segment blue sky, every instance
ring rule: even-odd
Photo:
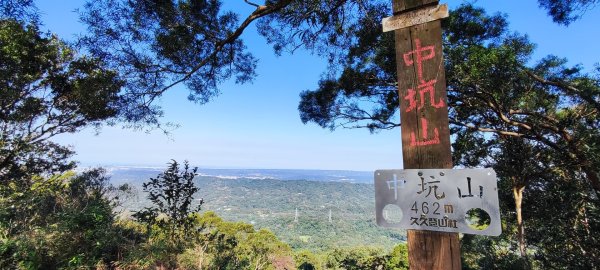
[[[313,124],[302,125],[297,109],[300,91],[316,88],[318,81],[326,66],[324,60],[300,50],[293,55],[274,56],[272,50],[256,32],[253,24],[242,36],[249,49],[259,60],[257,72],[258,76],[251,84],[237,85],[233,83],[226,83],[221,86],[221,95],[208,104],[200,106],[186,100],[187,90],[182,87],[175,88],[160,100],[165,112],[165,121],[175,122],[181,126],[168,137],[158,131],[150,133],[138,132],[117,127],[104,127],[98,136],[91,128],[79,133],[59,136],[55,141],[72,146],[77,153],[75,159],[85,166],[133,165],[153,166],[163,165],[171,159],[182,160],[187,159],[195,166],[223,168],[314,169],[372,170],[402,168],[400,130],[382,131],[373,135],[362,129],[350,130],[338,129],[332,133]],[[531,40],[538,44],[535,59],[551,54],[569,58],[571,64],[581,64],[589,70],[600,60],[599,44],[600,30],[600,7],[587,12],[582,19],[567,27],[554,24],[544,11],[538,8],[535,0],[518,1],[514,0],[498,1],[476,1],[476,5],[484,7],[490,12],[502,12],[508,14],[511,30],[528,34]],[[72,40],[75,35],[84,31],[74,10],[82,7],[83,1],[36,0],[36,4],[42,13],[44,27],[64,39]],[[241,0],[225,0],[225,6],[244,15],[253,10]],[[451,9],[465,1],[447,1]]]

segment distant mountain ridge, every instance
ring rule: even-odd
[[[296,180],[301,180],[327,182],[332,182],[367,183],[373,183],[373,172],[363,171],[339,170],[311,170],[289,169],[229,169],[207,168],[198,168],[198,176],[207,176],[225,179],[256,179],[260,180],[269,179],[274,179],[287,181]],[[146,178],[153,177],[164,170],[164,167],[146,166],[109,166],[105,168],[109,174],[114,180],[118,182],[124,179],[136,180],[142,177]]]

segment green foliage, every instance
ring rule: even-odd
[[[92,267],[99,265],[107,265],[116,260],[122,245],[124,231],[114,226],[113,202],[105,197],[115,190],[109,186],[102,170],[91,170],[76,176],[71,173],[47,178],[37,177],[31,180],[33,185],[26,187],[19,186],[20,182],[13,182],[1,189],[0,204],[0,256],[0,268],[41,269]]]
[[[198,242],[192,247],[188,249],[178,258],[181,265],[185,265],[187,269],[293,269],[294,265],[291,250],[288,245],[278,240],[274,234],[266,230],[256,230],[249,224],[224,221],[212,212],[207,212],[202,215],[197,215],[195,221],[198,227],[203,228]]]
[[[188,162],[184,162],[183,170],[181,170],[179,164],[173,159],[167,169],[156,177],[143,184],[143,188],[144,192],[148,193],[148,198],[153,205],[137,212],[133,216],[139,221],[147,225],[152,249],[157,249],[152,253],[163,254],[164,258],[160,259],[166,264],[172,266],[175,264],[174,254],[179,253],[188,246],[190,241],[194,240],[197,236],[197,229],[194,223],[194,214],[199,211],[203,202],[201,199],[197,206],[193,207],[193,196],[199,189],[193,181],[197,170],[197,168],[190,169]]]
[[[118,71],[120,78],[124,80],[129,106],[123,118],[135,125],[160,125],[158,119],[162,114],[161,108],[152,101],[176,84],[183,83],[190,89],[189,99],[202,104],[209,101],[218,94],[218,84],[233,77],[239,83],[249,82],[255,75],[256,60],[247,50],[242,40],[237,38],[242,32],[235,33],[239,20],[238,15],[232,12],[221,12],[221,1],[212,0],[192,1],[136,1],[111,0],[107,1],[88,1],[81,19],[88,27],[88,33],[80,40],[92,55],[108,62],[110,67]]]
[[[39,16],[37,8],[36,8],[33,0],[5,0],[0,3],[0,19],[12,19],[17,20],[23,22],[28,22],[37,23],[39,20]]]
[[[184,162],[183,170],[181,170],[179,164],[173,159],[167,169],[155,178],[150,178],[150,180],[142,185],[144,191],[148,194],[148,198],[153,205],[137,212],[133,216],[137,218],[140,222],[145,223],[151,226],[155,225],[173,232],[181,230],[181,233],[186,234],[190,233],[190,225],[191,219],[190,215],[199,211],[203,202],[202,200],[193,208],[193,195],[200,190],[195,185],[194,178],[198,168],[190,169],[188,162]]]
[[[582,164],[594,164],[599,150],[596,145],[598,118],[595,98],[600,88],[597,80],[589,75],[581,74],[579,67],[567,68],[563,59],[548,57],[539,62],[532,71],[518,72],[498,72],[492,63],[504,62],[511,57],[510,62],[517,63],[527,58],[528,52],[508,48],[521,43],[517,48],[526,48],[527,42],[517,39],[503,45],[488,49],[464,47],[464,52],[449,56],[464,60],[465,66],[455,65],[449,72],[458,72],[460,80],[473,88],[474,98],[462,99],[472,105],[484,101],[504,108],[490,114],[486,104],[474,107],[455,107],[453,113],[467,115],[474,127],[456,128],[457,139],[453,145],[455,160],[459,166],[489,166],[495,168],[499,178],[499,194],[505,233],[498,240],[463,237],[464,266],[474,269],[486,268],[537,269],[555,268],[560,269],[592,269],[598,266],[597,254],[598,246],[590,241],[593,237],[586,230],[597,230],[596,224],[582,217],[581,212],[587,217],[597,215],[597,188],[595,184],[597,171]],[[474,133],[482,124],[497,134],[490,136]],[[487,91],[472,85],[486,83],[494,84],[495,91]],[[494,77],[503,78],[511,83],[504,86],[497,81],[486,78],[493,71]],[[522,213],[523,220],[520,227],[517,216]],[[538,73],[550,79],[542,79],[533,73]],[[585,257],[589,258],[585,260],[571,259]],[[587,228],[580,232],[574,228]],[[571,233],[579,235],[570,237]],[[570,248],[576,245],[579,249]]]
[[[300,1],[285,0],[269,1],[259,4],[245,1],[255,9],[241,21],[242,14],[222,9],[221,0],[188,1],[140,1],[110,0],[106,1],[88,1],[80,19],[88,26],[88,33],[80,40],[92,55],[110,63],[111,68],[117,70],[126,84],[129,108],[124,116],[127,121],[138,126],[147,124],[160,126],[161,109],[154,101],[168,90],[179,84],[185,84],[190,91],[189,99],[201,103],[207,102],[219,93],[218,84],[233,78],[239,83],[249,82],[255,75],[256,60],[242,42],[241,35],[252,22],[256,21],[258,31],[274,49],[275,53],[290,52],[303,48],[328,58],[330,65],[329,76],[341,70],[347,80],[324,79],[320,86],[332,95],[328,98],[310,91],[304,92],[301,107],[303,121],[315,121],[320,125],[332,128],[338,126],[335,122],[350,119],[344,126],[368,127],[373,131],[394,126],[394,121],[361,121],[372,119],[388,119],[395,114],[394,108],[385,106],[384,102],[394,103],[396,99],[387,89],[391,86],[387,80],[384,84],[377,83],[382,75],[393,81],[395,76],[389,77],[386,70],[394,67],[394,58],[382,61],[389,57],[378,52],[390,50],[386,43],[393,43],[393,33],[386,34],[385,40],[380,40],[380,20],[389,11],[390,1],[340,0],[324,1],[320,0]],[[557,23],[567,24],[578,18],[586,9],[593,7],[597,0],[538,0],[541,7],[546,9]],[[360,97],[379,100],[372,110],[366,110],[352,99]],[[499,21],[492,21],[477,25],[476,21],[469,21],[464,31],[483,30]],[[355,58],[358,55],[367,55],[380,65],[371,65]],[[332,111],[350,116],[338,118],[335,114],[330,114],[319,122],[318,114],[325,115]],[[345,92],[340,95],[331,92]]]
[[[361,29],[363,25],[378,25],[375,18],[382,12],[389,10],[390,3],[386,1],[340,0],[323,1],[319,0],[312,0],[308,1],[292,1],[278,12],[271,15],[258,22],[258,32],[272,45],[276,55],[285,52],[292,52],[302,47],[310,51],[315,52],[333,61],[337,55],[333,48],[337,49],[344,48],[349,42],[358,37],[357,29]],[[374,44],[365,44],[370,47]]]
[[[137,226],[138,233],[147,235],[147,238],[119,265],[126,268],[145,269],[159,267],[195,269],[293,269],[294,263],[290,248],[269,231],[263,229],[256,231],[252,225],[240,222],[230,222],[224,221],[211,211],[201,215],[198,213],[202,200],[196,209],[192,208],[193,196],[199,190],[193,181],[197,168],[191,169],[186,161],[181,171],[178,163],[173,161],[165,172],[143,184],[143,188],[148,194],[148,198],[153,206],[137,212],[134,217],[147,226],[143,229]]]
[[[366,247],[356,247],[358,248],[344,249],[334,249],[326,253],[325,264],[326,269],[342,269],[349,270],[372,269],[382,269],[386,264],[386,258],[381,249]]]
[[[390,2],[382,1],[288,1],[267,1],[240,23],[236,13],[222,11],[220,1],[90,1],[82,18],[90,31],[80,42],[93,57],[79,56],[74,48],[52,35],[40,33],[37,11],[30,0],[9,0],[0,2],[0,126],[0,268],[15,269],[100,268],[147,269],[157,267],[196,269],[292,269],[296,266],[302,269],[406,269],[406,246],[398,246],[388,255],[374,248],[336,248],[319,256],[300,252],[293,263],[290,248],[267,230],[256,231],[250,224],[226,222],[211,212],[200,216],[190,205],[197,189],[193,184],[195,169],[181,172],[175,161],[166,172],[144,186],[155,206],[135,214],[142,223],[114,219],[112,193],[101,170],[76,175],[63,173],[75,167],[68,159],[73,151],[48,140],[59,134],[76,132],[87,126],[123,120],[134,126],[159,125],[160,109],[153,101],[178,83],[184,83],[191,91],[189,99],[204,104],[218,93],[218,84],[234,77],[239,84],[253,79],[256,64],[239,37],[250,23],[260,18],[259,31],[278,53],[303,47],[329,58],[332,70],[315,91],[303,91],[299,108],[303,123],[314,122],[323,127],[366,127],[372,131],[396,127],[397,99],[393,35],[380,33],[379,24]],[[600,160],[600,74],[585,74],[581,66],[566,67],[566,60],[551,55],[531,65],[534,46],[525,36],[508,32],[506,18],[500,15],[489,16],[471,5],[464,5],[453,12],[444,34],[450,115],[456,137],[455,156],[461,166],[493,166],[499,172],[505,235],[497,239],[464,236],[463,243],[465,268],[524,269],[534,268],[591,269],[600,268],[599,224]],[[272,226],[296,248],[321,236],[314,232],[325,229],[340,235],[356,234],[356,229],[306,218],[294,223],[288,215]],[[568,25],[598,0],[538,0],[556,22]],[[524,243],[518,236],[510,191],[523,187],[528,251],[519,257],[515,248]],[[372,219],[361,219],[366,204],[360,200],[343,214],[359,212],[355,217],[362,231],[372,230]],[[322,241],[341,246],[339,237],[323,237]],[[246,200],[250,207],[263,207],[268,202]],[[297,195],[289,200],[296,206],[303,200]],[[311,249],[328,249],[324,244],[314,244]],[[321,205],[335,210],[334,203]],[[478,132],[493,132],[487,137]],[[399,238],[396,232],[386,236]]]
[[[302,250],[295,253],[294,254],[294,259],[296,263],[296,266],[298,270],[320,270],[322,269],[323,261],[319,256],[307,250]]]
[[[96,59],[85,57],[78,57],[75,51],[56,37],[40,33],[36,24],[24,24],[12,18],[4,18],[0,20],[0,83],[2,87],[0,93],[0,122],[2,129],[0,136],[0,182],[5,183],[10,179],[14,179],[28,175],[60,173],[73,168],[74,164],[67,161],[72,152],[67,148],[47,140],[58,134],[75,132],[88,125],[98,125],[119,115],[121,99],[118,93],[121,83],[116,78],[116,74],[104,68],[102,63]]]
[[[447,73],[449,114],[453,133],[488,132],[533,140],[564,154],[564,159],[586,174],[593,189],[600,192],[600,183],[597,160],[598,118],[600,83],[593,75],[583,73],[581,67],[567,67],[564,59],[550,56],[530,67],[528,61],[534,51],[534,45],[524,36],[508,32],[506,18],[500,15],[489,16],[481,9],[468,5],[463,5],[454,11],[445,23],[444,46]],[[344,59],[342,71],[337,78],[327,78],[321,81],[317,90],[302,92],[299,108],[303,122],[314,122],[325,128],[346,127],[366,127],[372,131],[397,127],[396,117],[398,100],[395,87],[396,76],[394,51],[393,35],[381,33],[378,28],[364,25],[356,42],[350,43]],[[362,39],[375,46],[363,46]]]
[[[407,270],[409,269],[408,258],[408,248],[406,244],[399,244],[392,250],[388,257],[386,264],[386,269],[391,270]]]
[[[536,223],[535,227],[528,226],[525,234],[531,255],[537,261],[529,266],[543,263],[545,267],[566,267],[597,268],[596,244],[590,243],[595,225],[586,218],[595,215],[599,201],[597,195],[600,190],[600,150],[598,146],[600,122],[600,81],[597,74],[586,74],[580,66],[568,67],[565,59],[549,55],[533,65],[529,64],[535,47],[526,36],[508,32],[506,18],[501,15],[488,16],[482,9],[469,5],[463,5],[452,12],[450,18],[444,21],[444,50],[448,89],[449,113],[452,131],[456,136],[454,156],[458,166],[492,166],[498,170],[502,188],[500,196],[507,205],[502,208],[508,221],[504,245],[513,252],[524,243],[518,237],[512,192],[525,187],[524,214],[525,222]],[[381,33],[379,28],[361,25],[358,38],[348,44],[349,48],[342,57],[342,73],[322,79],[317,90],[302,92],[299,108],[303,122],[314,122],[325,128],[348,127],[366,127],[372,131],[400,126],[395,120],[397,109],[395,66],[393,35]],[[565,226],[588,229],[579,232],[583,237],[570,237],[571,245],[581,249],[564,248],[564,252],[545,253],[548,247],[562,247],[567,238],[561,234],[573,231]],[[505,267],[519,257],[507,251],[506,262],[484,264],[492,268]],[[537,209],[546,203],[554,204],[549,208],[564,214],[564,218]],[[489,252],[483,261],[499,256],[497,252]],[[592,257],[584,262],[568,259],[583,256]],[[566,195],[561,189],[570,191],[572,195]],[[376,44],[372,48],[363,44]],[[553,226],[540,226],[545,222]],[[518,258],[515,262],[529,259]],[[539,196],[545,199],[532,199]],[[568,201],[570,206],[561,202]]]
[[[565,154],[536,141],[502,135],[488,137],[483,144],[475,145],[466,144],[463,140],[457,140],[453,147],[458,150],[455,155],[478,157],[474,159],[459,158],[458,161],[475,162],[463,164],[491,166],[497,171],[499,179],[499,194],[501,205],[504,235],[497,239],[465,236],[462,241],[463,247],[464,265],[473,269],[489,268],[512,269],[592,269],[597,268],[600,262],[596,259],[598,249],[597,240],[592,232],[600,230],[595,218],[598,214],[596,193],[591,190],[588,180],[577,169],[578,165],[569,161]],[[522,207],[516,207],[517,195],[519,190],[523,190]],[[518,212],[522,212],[524,228],[519,227],[517,217]]]
[[[381,249],[377,248],[362,246],[357,246],[349,248],[335,248],[316,254],[306,250],[297,251],[294,255],[297,269],[302,270],[340,269],[378,269],[395,270],[408,269],[408,250],[405,243],[396,246],[389,254],[385,254]]]
[[[387,229],[376,226],[372,212],[375,206],[373,185],[333,182],[322,182],[295,180],[291,182],[272,179],[248,179],[226,180],[202,176],[198,180],[200,185],[204,187],[197,196],[205,198],[205,209],[213,211],[226,220],[250,222],[257,228],[267,228],[275,233],[280,239],[288,244],[295,250],[323,251],[337,247],[349,248],[377,243],[387,250],[391,250],[397,242],[405,241],[406,236],[402,230]],[[299,214],[297,222],[295,220],[295,211],[297,207]],[[329,219],[329,210],[331,210],[331,223]]]
[[[450,112],[459,139],[454,145],[456,159],[460,165],[494,167],[500,178],[500,199],[505,204],[502,208],[507,224],[502,244],[504,249],[511,251],[526,249],[522,257],[506,251],[504,255],[496,251],[487,252],[475,267],[506,267],[511,261],[524,267],[541,265],[545,268],[579,268],[586,269],[598,267],[597,248],[586,231],[578,231],[583,237],[568,238],[564,235],[583,227],[593,230],[595,225],[581,219],[580,212],[588,216],[597,214],[598,199],[596,195],[599,189],[597,163],[600,150],[597,146],[599,118],[598,113],[598,97],[600,93],[600,82],[593,75],[581,73],[582,67],[565,67],[566,60],[552,56],[546,57],[530,68],[525,64],[532,52],[533,45],[524,38],[512,35],[498,37],[486,46],[474,46],[469,39],[450,44],[447,56],[451,64],[447,65],[451,88],[450,94],[457,102]],[[492,136],[468,135],[476,131],[488,131],[497,134]],[[516,216],[523,211],[524,229],[520,228]],[[523,207],[517,205],[520,190],[524,190]],[[564,244],[569,241],[574,241],[579,250],[573,249]],[[583,257],[592,258],[584,260],[568,259]],[[551,208],[553,212],[543,211]]]
[[[517,270],[536,269],[548,269],[546,268],[539,268],[539,264],[527,257],[520,257],[514,249],[514,244],[508,242],[504,234],[501,238],[488,237],[472,235],[464,235],[461,241],[462,263],[464,269],[513,269]]]
[[[542,268],[571,269],[595,269],[600,267],[600,238],[598,232],[600,232],[600,210],[596,201],[596,195],[587,192],[587,186],[580,181],[572,181],[582,176],[569,175],[548,181],[540,180],[545,192],[539,192],[534,185],[524,202],[529,205],[529,212],[527,216],[527,241],[534,253],[533,258],[541,263]]]
[[[403,244],[386,256],[382,249],[370,248],[348,248],[322,252],[318,256],[307,251],[295,255],[289,246],[280,240],[271,232],[265,229],[257,230],[248,223],[225,221],[211,211],[203,214],[193,213],[189,214],[191,231],[186,243],[174,248],[170,241],[172,227],[151,226],[131,220],[115,219],[113,212],[114,202],[105,198],[120,194],[120,189],[109,187],[101,171],[90,171],[79,176],[67,175],[56,176],[48,179],[39,178],[27,192],[3,189],[4,194],[11,194],[2,197],[0,236],[0,267],[35,269],[114,267],[122,269],[152,269],[158,267],[185,269],[293,269],[302,266],[306,270],[311,265],[318,269],[403,269],[401,265],[406,265],[406,248]],[[182,227],[178,227],[176,234],[181,235]]]
[[[300,117],[303,123],[314,122],[325,128],[334,129],[338,127],[353,128],[367,128],[372,132],[381,129],[390,129],[399,125],[394,122],[394,118],[397,114],[399,100],[394,86],[396,78],[396,73],[393,33],[382,34],[379,30],[380,18],[385,17],[389,2],[361,3],[366,13],[364,18],[354,24],[343,26],[348,28],[346,33],[354,38],[347,40],[340,40],[341,44],[335,48],[347,53],[343,55],[336,55],[336,61],[333,65],[340,66],[341,73],[337,79],[332,76],[327,77],[319,82],[319,88],[314,91],[304,91],[300,94],[301,100],[299,105]],[[369,105],[364,106],[363,100],[370,100]],[[368,121],[373,118],[377,121]]]
[[[589,9],[594,7],[600,1],[596,0],[538,0],[540,7],[546,9],[548,13],[556,23],[567,25],[578,19]]]

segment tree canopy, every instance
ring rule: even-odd
[[[466,5],[453,11],[450,18],[445,22],[444,43],[445,62],[447,73],[449,114],[454,133],[467,132],[486,132],[535,140],[564,155],[563,161],[585,172],[593,189],[600,192],[600,181],[598,177],[597,149],[600,102],[600,82],[597,74],[586,74],[580,66],[568,67],[565,59],[554,56],[548,56],[532,66],[527,65],[535,46],[525,36],[508,32],[506,18],[500,15],[488,16],[482,9]],[[316,123],[323,127],[333,129],[337,127],[366,127],[373,131],[401,126],[396,120],[399,101],[396,93],[395,60],[393,46],[393,36],[367,25],[362,30],[358,43],[352,45],[345,56],[346,63],[339,77],[322,79],[317,90],[302,92],[299,108],[302,121]]]
[[[538,0],[540,7],[546,9],[548,13],[552,18],[554,22],[565,25],[568,25],[574,21],[582,17],[585,12],[589,9],[594,7],[600,2],[597,0]]]
[[[519,250],[517,260],[501,257],[514,254],[492,249],[477,262],[481,268],[513,268],[519,259],[524,267],[533,267],[527,260],[531,256],[545,267],[576,266],[583,268],[595,268],[597,264],[593,232],[598,230],[598,224],[589,218],[598,214],[600,185],[599,174],[600,151],[598,147],[600,116],[600,68],[586,74],[582,66],[566,66],[566,59],[550,55],[530,65],[535,46],[523,35],[508,31],[506,18],[502,15],[487,15],[483,9],[467,4],[451,12],[450,18],[443,22],[444,32],[443,37],[451,129],[455,137],[453,145],[455,165],[468,167],[481,166],[493,167],[499,172],[504,218],[516,233],[507,235],[493,245]],[[360,34],[343,56],[339,73],[321,80],[317,89],[302,92],[299,108],[301,118],[305,123],[312,122],[326,128],[368,128],[373,132],[400,126],[397,117],[399,100],[397,92],[394,41],[393,34],[385,34],[373,25],[364,24],[353,30]],[[556,217],[560,224],[546,225],[552,219],[549,210],[564,214]],[[553,256],[557,252],[552,246],[561,246],[563,256]],[[552,200],[565,203],[548,205]],[[589,260],[575,260],[587,255]],[[536,209],[532,214],[525,209]],[[559,243],[568,243],[568,249]]]
[[[278,11],[292,1],[284,1],[270,2],[265,5],[256,5],[256,10],[241,22],[237,13],[221,11],[222,2],[213,0],[191,1],[131,1],[111,0],[109,1],[88,1],[81,19],[88,27],[88,33],[79,41],[91,54],[108,63],[110,67],[116,70],[124,82],[124,98],[129,106],[123,119],[134,125],[160,125],[159,117],[163,114],[155,100],[168,90],[179,84],[184,84],[190,91],[188,99],[201,104],[205,103],[218,94],[219,84],[232,78],[238,83],[249,82],[255,75],[256,59],[247,50],[240,36],[250,23],[260,18]]]
[[[119,94],[122,84],[116,73],[108,69],[97,59],[78,55],[72,48],[56,37],[41,33],[36,24],[28,24],[12,19],[1,19],[0,24],[0,83],[2,90],[0,94],[0,182],[6,182],[8,177],[15,179],[26,170],[30,173],[44,173],[63,172],[73,166],[66,161],[71,154],[71,150],[47,140],[58,134],[75,132],[86,126],[100,125],[118,117],[122,112],[122,99]]]
[[[172,160],[167,170],[160,174],[155,178],[150,178],[148,182],[145,182],[142,186],[153,206],[144,208],[133,215],[137,220],[148,225],[151,232],[154,226],[168,233],[167,239],[175,245],[179,245],[194,237],[195,229],[193,225],[193,219],[192,214],[199,212],[203,201],[201,200],[194,206],[194,195],[199,189],[193,181],[198,168],[190,169],[188,162],[184,162],[183,170],[181,170],[178,162]]]
[[[89,28],[80,40],[80,44],[93,56],[107,63],[110,68],[118,71],[119,77],[124,83],[123,87],[128,108],[122,119],[136,127],[147,125],[160,126],[161,106],[155,101],[170,89],[178,85],[185,85],[189,92],[188,99],[201,104],[209,101],[219,94],[219,85],[227,80],[233,79],[238,83],[245,83],[254,79],[257,60],[244,44],[242,35],[251,23],[256,22],[258,31],[273,47],[275,53],[291,52],[303,48],[328,58],[332,64],[328,73],[334,74],[339,61],[345,61],[345,55],[367,54],[361,51],[378,45],[381,50],[388,47],[373,43],[376,39],[368,37],[377,33],[368,30],[379,29],[380,19],[390,11],[390,1],[343,0],[325,1],[318,0],[304,1],[283,0],[260,3],[244,1],[255,10],[248,14],[241,14],[223,9],[221,1],[215,0],[189,1],[158,1],[150,0],[138,1],[111,0],[107,1],[87,1],[80,18]],[[556,22],[567,25],[580,17],[588,9],[596,4],[597,0],[538,0],[540,7],[545,8]],[[380,120],[390,117],[390,109],[381,109],[382,115],[370,115]],[[345,109],[354,116],[367,113],[351,106]],[[391,96],[380,93],[377,98],[393,101]],[[382,122],[378,126],[389,126],[390,122]]]
[[[381,33],[380,20],[389,14],[390,1],[342,0],[270,0],[260,4],[244,1],[255,9],[245,16],[223,9],[219,0],[141,1],[114,0],[88,1],[80,17],[88,28],[77,44],[68,44],[55,35],[40,31],[39,15],[31,0],[9,0],[0,2],[0,242],[0,266],[7,268],[123,267],[140,268],[181,265],[233,269],[248,267],[259,269],[294,268],[289,247],[267,230],[256,231],[250,224],[225,222],[212,213],[201,215],[192,212],[191,201],[196,188],[193,183],[195,169],[180,171],[177,163],[145,186],[156,206],[139,212],[140,221],[117,220],[104,174],[97,170],[74,175],[75,163],[68,160],[74,152],[49,140],[58,134],[79,132],[82,128],[120,122],[133,127],[161,127],[162,110],[156,100],[180,83],[190,89],[189,100],[202,104],[217,96],[221,82],[232,79],[241,84],[251,81],[256,75],[257,58],[243,45],[242,34],[252,22],[277,54],[305,49],[329,59],[330,66],[317,89],[304,91],[298,108],[303,123],[313,122],[324,128],[367,128],[372,131],[397,128],[398,99],[393,35]],[[444,47],[455,162],[458,166],[493,166],[498,172],[503,208],[506,232],[501,238],[464,237],[465,265],[475,268],[503,268],[530,267],[595,269],[600,266],[598,239],[600,208],[600,66],[590,73],[580,66],[568,66],[566,59],[551,55],[532,63],[535,46],[525,35],[510,32],[505,15],[489,15],[482,9],[466,3],[455,10],[444,23]],[[317,261],[330,268],[405,268],[405,248],[400,246],[386,257],[377,249],[332,250],[321,259],[304,253],[301,267],[318,269]],[[599,0],[537,0],[558,24],[569,25]],[[190,233],[189,243],[175,240],[172,246],[165,245],[165,237]],[[160,214],[186,226],[160,226]]]

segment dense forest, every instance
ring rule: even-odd
[[[366,128],[373,132],[397,127],[398,102],[393,35],[380,32],[381,17],[388,16],[390,1],[334,0],[244,2],[257,8],[246,17],[221,10],[220,0],[144,1],[109,0],[88,2],[79,13],[88,30],[70,44],[56,35],[40,30],[40,13],[33,0],[3,0],[0,4],[0,269],[407,269],[407,248],[398,232],[374,232],[372,220],[365,218],[371,203],[359,195],[339,205],[344,194],[371,192],[372,185],[338,184],[241,180],[232,185],[211,179],[196,179],[197,168],[171,161],[164,171],[145,180],[141,186],[112,185],[103,169],[78,170],[71,148],[51,141],[54,136],[117,124],[132,129],[165,129],[159,97],[179,84],[188,88],[190,100],[203,105],[219,94],[219,85],[229,79],[244,84],[256,76],[256,58],[243,43],[242,34],[252,22],[278,55],[303,48],[330,61],[328,76],[320,80],[318,89],[303,91],[298,109],[302,121],[333,130],[337,128]],[[536,62],[531,61],[536,46],[523,34],[510,32],[505,14],[491,14],[469,3],[454,9],[445,21],[443,34],[454,164],[460,167],[491,167],[497,171],[504,233],[499,237],[461,235],[462,264],[465,269],[600,269],[600,67],[567,66],[568,60],[550,55]],[[597,0],[538,0],[539,4],[558,23],[567,26],[598,4]],[[354,227],[339,223],[316,225],[321,216],[294,219],[290,211],[301,209],[309,193],[347,220],[356,220]],[[214,202],[228,208],[263,210],[265,219],[249,224],[225,210],[205,211]],[[124,214],[124,202],[132,196],[133,187],[148,201]],[[384,246],[358,246],[367,234],[348,240],[340,240],[366,231]],[[331,229],[341,236],[315,240],[314,230]],[[256,199],[260,192],[290,195]],[[267,203],[287,208],[267,213]],[[226,196],[244,197],[236,206]],[[201,192],[206,200],[196,200]]]
[[[296,180],[283,181],[276,179],[226,179],[208,176],[197,176],[195,182],[200,189],[194,196],[195,200],[203,199],[202,210],[215,212],[220,217],[229,221],[239,221],[249,223],[258,229],[264,228],[272,231],[276,236],[295,250],[308,250],[314,252],[322,252],[338,247],[373,246],[389,252],[396,244],[406,241],[406,234],[400,230],[385,229],[377,226],[374,219],[375,202],[373,184]],[[132,172],[124,171],[113,174],[112,179],[122,183],[119,179],[125,178],[132,191],[121,199],[121,216],[128,216],[141,208],[151,206],[151,202],[146,197],[139,183],[143,182],[152,177],[153,170],[136,170]]]

